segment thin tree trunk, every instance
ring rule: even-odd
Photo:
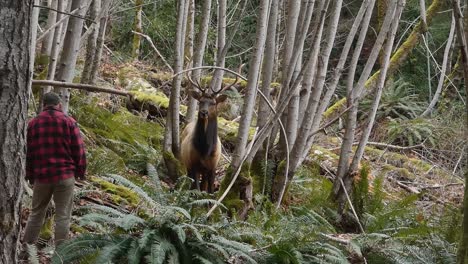
[[[245,91],[246,91],[242,110],[242,118],[239,125],[238,133],[236,142],[237,142],[231,165],[234,168],[238,168],[244,156],[248,138],[251,121],[252,119],[256,96],[260,66],[264,50],[266,38],[267,28],[268,13],[270,5],[270,0],[261,0],[259,6],[256,33],[256,42],[254,48],[254,53],[249,65],[248,82]]]
[[[136,12],[136,14],[134,22],[134,31],[137,32],[142,33],[142,14],[143,0],[135,0]],[[131,55],[134,60],[138,60],[138,57],[140,53],[140,50],[141,36],[137,34],[134,34],[133,38],[132,47],[132,55]]]
[[[262,75],[261,91],[266,95],[267,99],[271,100],[270,94],[271,84],[273,76],[276,48],[276,33],[277,29],[278,9],[278,0],[273,0],[271,4],[271,9],[269,17],[266,40],[265,50],[265,54],[263,62]],[[259,100],[259,107],[257,125],[260,129],[264,126],[271,111],[268,105],[264,100]]]
[[[468,96],[468,25],[468,8],[465,7],[464,13],[461,12],[459,0],[453,0],[452,4],[453,6],[457,36],[457,40],[459,47],[461,55],[461,62],[463,66],[463,74],[465,86],[466,93]],[[466,170],[464,175],[465,177],[465,187],[463,205],[463,212],[462,233],[461,240],[458,246],[457,260],[457,264],[466,264],[468,261],[468,170]],[[468,105],[466,105],[465,120],[465,131],[464,136],[466,141],[468,138]]]
[[[295,45],[296,32],[301,5],[301,1],[297,0],[288,0],[287,19],[285,29],[285,34],[282,55],[281,66],[282,76],[280,98],[283,98],[290,90],[289,86],[290,80],[288,74],[294,72],[296,65],[292,60]],[[288,109],[282,115],[281,119],[282,123],[287,125],[287,138],[280,134],[279,148],[283,156],[286,152],[286,140],[290,140],[295,131],[291,131],[294,127],[295,123],[290,123],[288,119]],[[298,99],[298,92],[295,91],[291,99],[293,104],[298,102],[293,98]],[[298,108],[291,107],[293,112]],[[296,113],[291,113],[293,119],[295,114]],[[276,137],[276,134],[271,136]],[[290,105],[291,101],[287,104]]]
[[[49,58],[51,53],[52,48],[53,40],[55,29],[52,29],[44,38],[42,42],[42,46],[41,53],[47,55]],[[47,23],[45,29],[44,27],[44,31],[49,29],[54,25],[57,20],[57,14],[58,13],[53,10],[49,10],[48,15]],[[48,0],[48,6],[52,9],[57,9],[57,5],[59,0]]]
[[[395,20],[397,2],[391,2],[388,7],[386,16],[368,59],[358,82],[354,87],[354,77],[355,68],[357,64],[362,47],[361,41],[365,41],[365,36],[359,39],[359,43],[355,51],[348,76],[347,91],[347,97],[348,107],[350,107],[346,121],[346,127],[342,145],[341,147],[340,156],[337,174],[333,186],[333,196],[338,202],[338,212],[341,213],[343,212],[346,199],[344,187],[349,194],[351,190],[350,185],[351,183],[352,175],[349,170],[350,166],[349,162],[352,145],[354,141],[358,104],[358,99],[365,88],[365,84],[378,57],[383,44],[387,36],[393,21]],[[341,185],[342,181],[345,182],[345,187]],[[367,31],[368,25],[366,27],[363,31]]]
[[[0,202],[0,263],[18,263],[17,254],[19,250],[21,206],[21,199],[23,191],[22,182],[25,176],[26,156],[26,138],[28,103],[28,93],[31,83],[31,76],[30,67],[32,63],[30,55],[31,49],[31,25],[33,6],[33,1],[0,1],[0,20],[2,24],[0,31],[0,110],[0,156]]]
[[[310,130],[305,135],[304,132],[299,132],[301,136],[307,137],[306,143],[303,149],[302,153],[298,162],[299,165],[303,163],[313,143],[314,136],[310,135],[319,128],[322,118],[322,114],[325,110],[334,94],[342,75],[344,67],[348,57],[349,52],[354,41],[354,39],[359,27],[363,21],[364,15],[369,7],[375,0],[365,0],[361,5],[361,7],[357,14],[349,33],[344,46],[337,65],[334,71],[334,76],[333,74],[332,80],[328,86],[328,90],[323,97],[313,117],[312,126]],[[304,125],[311,121],[306,121]],[[293,155],[293,161],[295,158],[293,153]]]
[[[104,49],[105,36],[107,25],[109,17],[109,10],[113,0],[103,0],[101,16],[100,18],[98,36],[96,44],[96,52],[93,59],[91,68],[90,73],[90,78],[89,83],[94,84],[96,83],[100,65],[102,57],[103,47]]]
[[[226,44],[226,23],[227,1],[225,0],[218,0],[218,14],[217,21],[218,19],[217,32],[217,49],[216,62],[216,66],[221,67],[225,67],[225,56],[223,56],[223,50]],[[224,74],[224,70],[215,70],[210,87],[212,91],[218,91],[221,87],[222,81]]]
[[[377,89],[368,120],[368,124],[367,125],[362,133],[361,139],[357,148],[351,164],[349,171],[352,173],[356,172],[359,166],[361,160],[371,132],[372,128],[374,125],[375,118],[379,105],[382,94],[383,88],[384,90],[391,55],[393,48],[396,32],[397,32],[401,16],[406,0],[402,0],[402,3],[397,7],[395,20],[393,22],[391,31],[385,43],[383,52],[381,58],[383,59],[382,66]]]
[[[425,28],[421,20],[414,28],[411,33],[405,41],[397,50],[393,55],[391,59],[388,71],[388,75],[391,76],[397,71],[406,60],[406,59],[411,52],[417,45],[421,36],[425,32]],[[345,108],[346,102],[346,98],[343,98],[335,103],[327,109],[324,113],[324,118],[331,118],[336,114],[342,112]],[[443,0],[433,0],[432,4],[429,7],[426,12],[426,22],[429,26],[436,15],[444,2]],[[365,85],[366,91],[372,91],[375,89],[378,78],[380,71],[377,71],[367,80]]]
[[[57,64],[60,51],[61,44],[62,38],[61,39],[62,29],[63,23],[59,23],[56,27],[54,31],[52,43],[51,53],[49,59],[47,75],[46,80],[54,80],[55,78]],[[52,90],[52,86],[45,86],[42,90],[40,94],[40,98],[38,108],[38,113],[42,112],[42,95]],[[63,0],[57,0],[57,10],[61,11],[65,11],[64,4]],[[57,21],[62,20],[63,15],[59,12],[56,16]]]
[[[321,58],[320,59],[321,64],[318,68],[316,77],[315,78],[315,84],[310,96],[306,111],[304,115],[305,117],[298,133],[299,135],[297,142],[294,146],[291,153],[292,153],[291,164],[290,179],[299,166],[299,161],[311,127],[320,99],[325,82],[325,78],[328,68],[328,62],[334,44],[342,6],[342,1],[336,1],[334,7],[329,24],[326,41],[326,45],[323,49]],[[321,33],[315,41],[318,41],[317,45],[320,45],[321,37]],[[307,76],[303,79],[309,79]],[[322,13],[323,13],[327,10],[325,9]],[[317,54],[317,61],[318,59],[318,52]]]
[[[85,57],[84,66],[82,73],[80,82],[83,84],[90,84],[91,72],[92,65],[96,54],[97,42],[99,31],[100,26],[99,25],[100,21],[99,17],[99,13],[101,10],[101,0],[93,0],[89,11],[90,15],[90,19],[96,22],[96,25],[92,25],[91,32],[87,42],[86,49],[86,53]]]
[[[271,2],[270,0],[261,0],[259,4],[256,31],[256,41],[252,58],[249,66],[248,81],[245,90],[246,91],[242,110],[242,118],[239,125],[236,148],[232,159],[231,166],[233,172],[237,171],[245,157],[248,137],[254,109],[261,63],[264,51],[267,31],[268,15],[270,10]],[[246,213],[253,207],[252,196],[252,189],[253,191],[252,180],[248,181],[246,186],[242,186],[240,195],[244,200],[244,207],[240,212],[244,212],[240,217],[245,217]],[[226,177],[227,180],[230,177]]]
[[[180,89],[181,87],[182,75],[178,75],[173,78],[172,87],[169,105],[171,106],[166,121],[166,126],[164,150],[167,152],[171,151],[174,157],[178,158],[180,149],[179,130]],[[183,59],[184,50],[186,23],[187,0],[181,0],[178,2],[177,15],[177,25],[175,49],[174,67],[173,65],[174,72],[179,72],[183,70],[184,57]],[[172,174],[177,174],[178,172],[173,171]],[[168,139],[170,133],[171,140]],[[168,161],[172,163],[174,161]]]
[[[452,16],[452,20],[451,27],[446,46],[444,51],[444,55],[442,65],[442,67],[438,84],[436,91],[429,105],[426,109],[421,115],[421,117],[424,117],[430,115],[433,109],[438,101],[444,85],[446,76],[447,68],[449,63],[449,56],[453,41],[455,30],[455,20]]]
[[[196,67],[202,66],[205,50],[208,33],[209,26],[211,14],[211,0],[204,0],[202,6],[202,11],[201,15],[202,19],[200,23],[200,27],[195,47],[194,49],[193,66]],[[193,97],[189,96],[188,110],[186,116],[187,122],[191,122],[195,120],[195,118],[197,107],[197,101]],[[200,80],[201,70],[197,69],[192,72],[192,80]]]
[[[74,17],[70,17],[66,34],[64,42],[62,55],[60,59],[59,67],[57,75],[56,80],[64,82],[70,82],[73,80],[75,72],[76,62],[80,45],[79,41],[81,36],[83,25],[83,19],[78,18]],[[65,88],[58,88],[57,91],[61,98],[63,110],[66,113],[68,113],[70,94],[69,89]],[[80,7],[82,3],[82,0],[72,0],[71,10],[73,10]],[[79,16],[83,16],[86,14],[87,8],[83,8],[78,14]]]
[[[313,69],[317,68],[318,59],[320,51],[320,46],[324,29],[327,12],[330,1],[326,0],[320,4],[321,9],[320,12],[320,22],[318,26],[316,34],[313,45],[311,49],[313,51],[311,57],[310,62],[305,66],[306,68],[304,76],[304,79],[309,79],[308,74],[313,74]],[[290,179],[292,175],[291,170],[288,175],[281,171],[279,171],[275,180],[275,183],[272,187],[272,197],[273,201],[277,201],[281,199],[282,195],[282,191],[287,187],[284,185],[289,183],[285,180],[287,176]],[[333,29],[335,26],[331,24],[330,30],[330,34],[333,33]],[[300,142],[296,143],[296,148],[300,147]],[[339,6],[341,1],[336,5]],[[330,43],[332,47],[333,42]],[[295,153],[292,150],[291,153]],[[301,136],[298,137],[301,139]],[[306,115],[308,114],[306,111]]]
[[[193,65],[194,42],[194,37],[195,9],[195,5],[194,0],[188,0],[188,7],[186,31],[185,39],[185,53],[184,57],[186,61],[187,68],[191,68]]]

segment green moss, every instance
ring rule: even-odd
[[[174,156],[172,152],[164,151],[163,152],[163,157],[166,162],[170,162],[174,165],[178,175],[182,175],[186,174],[186,169],[184,165]]]
[[[88,233],[88,231],[84,228],[83,227],[78,225],[74,223],[72,223],[70,227],[71,231],[78,234]]]
[[[110,194],[112,198],[115,203],[119,204],[123,202],[132,206],[135,207],[137,206],[140,200],[140,199],[136,193],[128,188],[123,186],[117,185],[114,184],[96,177],[91,177],[91,181],[99,185],[100,189]]]
[[[250,164],[244,163],[241,169],[237,179],[235,183],[225,198],[223,202],[226,207],[230,210],[233,215],[241,209],[244,205],[244,201],[240,199],[239,195],[241,186],[246,184],[252,180],[250,173]],[[220,190],[218,191],[218,195],[222,195],[229,185],[235,173],[230,166],[226,171],[226,174],[224,178],[221,183]]]
[[[54,215],[53,215],[49,218],[47,218],[41,228],[39,236],[40,238],[45,240],[47,241],[51,239],[53,235],[53,229]]]

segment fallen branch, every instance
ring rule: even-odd
[[[132,34],[133,33],[140,36],[144,38],[149,42],[151,46],[158,55],[162,60],[166,66],[171,72],[172,73],[174,73],[174,70],[172,68],[159,51],[154,44],[151,38],[147,35],[132,30]]]
[[[128,96],[131,94],[129,92],[114,89],[101,87],[93,85],[84,84],[72,83],[63,82],[59,81],[41,80],[33,80],[32,83],[34,85],[40,85],[57,87],[70,88],[88,91],[93,92],[100,92],[114,94],[124,96]]]

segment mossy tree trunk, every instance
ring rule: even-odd
[[[179,157],[180,152],[179,123],[180,119],[179,115],[180,107],[180,93],[182,78],[180,74],[172,79],[172,87],[168,112],[166,120],[166,124],[164,142],[163,146],[165,154],[165,161],[168,172],[172,179],[174,179],[178,177],[180,173],[177,169],[177,160]],[[179,0],[177,8],[177,26],[175,48],[175,55],[173,68],[175,73],[179,72],[183,70],[184,56],[184,49],[185,35],[187,22],[188,0]]]
[[[26,137],[28,102],[28,91],[31,84],[31,73],[30,68],[32,59],[30,55],[31,49],[31,22],[33,7],[33,1],[2,1],[0,3],[0,20],[2,24],[0,32],[0,113],[0,169],[0,263],[10,264],[18,263],[17,255],[19,251],[21,200],[23,190],[21,181],[25,178],[26,155]]]
[[[134,23],[134,31],[137,32],[142,33],[142,16],[143,0],[135,0],[136,13]],[[132,47],[132,51],[131,55],[134,60],[138,60],[139,54],[140,54],[140,50],[141,36],[137,34],[134,34],[133,38]]]
[[[468,8],[465,7],[464,13],[462,14],[459,0],[453,0],[452,5],[453,6],[457,36],[457,40],[459,47],[461,55],[461,63],[463,70],[463,74],[466,93],[468,99]],[[460,242],[458,246],[457,263],[460,264],[468,264],[468,168],[465,172],[465,187],[463,205],[462,237]],[[468,138],[468,106],[467,104],[465,114],[465,131],[464,136],[466,141]]]
[[[257,91],[257,86],[259,77],[260,67],[264,51],[267,31],[268,17],[271,4],[271,0],[260,0],[256,29],[256,42],[254,48],[253,55],[249,67],[248,80],[242,111],[242,118],[239,125],[238,133],[236,142],[237,142],[232,161],[231,166],[232,171],[236,171],[241,166],[245,156],[251,121],[252,121],[253,113]],[[245,185],[240,187],[240,192],[242,192],[238,195],[244,199],[244,205],[242,212],[245,217],[246,212],[252,207],[252,181],[250,180]],[[224,181],[230,182],[230,177],[225,177]]]

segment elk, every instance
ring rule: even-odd
[[[199,106],[197,120],[188,124],[183,131],[181,135],[181,160],[187,170],[189,177],[193,179],[192,189],[196,189],[210,193],[213,193],[215,176],[215,170],[221,156],[221,142],[218,136],[217,106],[228,98],[226,95],[220,93],[230,88],[237,83],[238,79],[237,75],[234,82],[216,92],[210,88],[211,93],[205,89],[202,89],[200,83],[196,83],[187,76],[193,87],[197,87],[198,91],[194,90],[189,90],[189,95],[198,101]],[[201,182],[202,188],[200,189],[200,174],[201,176]]]

